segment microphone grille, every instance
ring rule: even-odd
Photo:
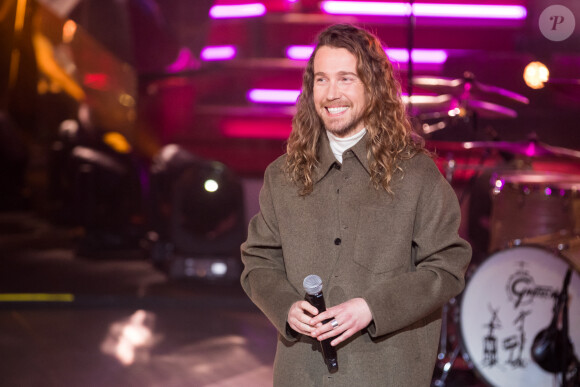
[[[304,278],[303,285],[305,291],[310,295],[314,295],[321,292],[322,288],[322,281],[320,277],[316,275],[312,274]]]

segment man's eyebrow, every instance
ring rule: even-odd
[[[348,71],[340,71],[336,73],[340,76],[349,75],[358,76],[358,74],[354,72]],[[328,75],[324,72],[318,72],[314,73],[314,76],[324,76]]]

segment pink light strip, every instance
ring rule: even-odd
[[[289,104],[295,104],[300,93],[300,90],[267,89],[252,89],[247,92],[247,97],[250,101],[260,103],[270,103]]]
[[[212,6],[209,12],[209,16],[214,19],[229,18],[242,18],[262,16],[266,13],[266,7],[261,3],[250,3],[252,4],[228,5],[216,5]]]
[[[369,15],[409,16],[411,8],[409,4],[403,3],[370,2],[347,1],[325,1],[321,2],[321,11],[331,14]]]
[[[422,63],[443,64],[447,59],[448,55],[445,50],[437,49],[414,49],[412,52],[412,58],[414,63]],[[289,46],[286,51],[286,54],[288,58],[296,60],[308,60],[314,50],[314,46]],[[392,61],[403,63],[408,62],[408,50],[400,48],[389,48],[385,50],[386,53]]]
[[[411,55],[413,63],[423,63],[440,64],[444,63],[447,59],[448,55],[445,50],[435,49],[413,49]],[[390,48],[385,50],[386,53],[391,61],[395,62],[404,63],[408,62],[409,58],[408,50],[399,48]]]
[[[247,98],[252,102],[265,103],[288,104],[295,104],[300,93],[300,90],[281,89],[250,89],[247,94]],[[430,103],[443,102],[447,101],[448,96],[417,95],[413,95],[412,99],[414,104]],[[404,103],[408,103],[409,98],[407,94],[403,93],[402,98]]]
[[[413,5],[413,12],[416,16],[437,17],[468,18],[510,19],[525,19],[527,14],[526,8],[522,6],[512,5],[489,5],[467,4],[439,4],[417,3]]]
[[[322,1],[321,8],[323,12],[331,14],[366,15],[397,16],[409,16],[412,8],[414,15],[420,17],[474,18],[505,19],[523,19],[527,16],[527,11],[525,7],[517,5],[490,5],[468,4],[450,4],[416,3],[411,7],[406,3],[369,2],[347,1]]]
[[[286,50],[286,54],[287,58],[297,60],[308,60],[314,50],[314,46],[294,45],[292,46],[288,46]]]
[[[202,49],[200,56],[203,60],[208,61],[226,60],[233,59],[236,55],[236,47],[229,45],[225,46],[208,46]]]

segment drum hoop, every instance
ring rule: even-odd
[[[481,380],[485,383],[490,386],[494,385],[478,367],[472,360],[472,355],[467,351],[466,342],[462,325],[461,317],[463,314],[463,298],[466,290],[469,285],[469,281],[466,281],[466,285],[460,295],[456,298],[458,302],[459,312],[459,316],[458,320],[459,326],[457,338],[457,344],[459,346],[462,356],[467,363],[471,371]],[[559,250],[550,248],[549,247],[537,244],[522,244],[513,246],[503,249],[497,250],[487,256],[479,266],[473,272],[470,278],[475,276],[488,259],[502,252],[509,251],[516,249],[527,247],[528,248],[533,248],[547,252],[563,260],[575,271],[577,271],[573,264],[561,254]]]

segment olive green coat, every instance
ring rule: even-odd
[[[288,181],[282,170],[285,156],[280,157],[267,168],[260,196],[260,211],[250,222],[247,241],[241,247],[245,268],[240,279],[244,290],[278,330],[278,342],[274,368],[274,386],[361,386],[429,386],[436,358],[442,305],[462,291],[464,284],[464,273],[471,257],[471,247],[457,235],[460,219],[460,212],[456,195],[428,155],[420,154],[402,164],[404,173],[396,176],[392,187],[395,195],[390,195],[383,189],[375,189],[370,182],[365,141],[368,135],[343,155],[343,164],[338,163],[331,152],[327,137],[323,134],[313,192],[305,197],[298,196],[297,187]],[[359,296],[366,299],[374,319],[368,327],[338,346],[338,373],[329,374],[316,341],[304,335],[293,336],[287,322],[288,309],[295,302],[304,298],[303,279],[311,273],[322,277],[327,308]]]

